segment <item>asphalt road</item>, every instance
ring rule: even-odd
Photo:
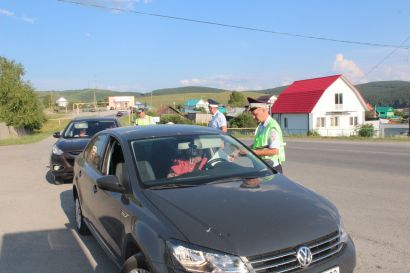
[[[356,273],[381,272],[409,273],[410,267],[410,143],[318,141],[288,140],[286,148],[288,160],[284,166],[285,174],[304,185],[309,187],[325,196],[337,205],[344,219],[345,225],[356,244],[358,261]],[[50,138],[39,143],[27,145],[0,147],[0,273],[60,273],[118,272],[116,266],[112,263],[92,237],[80,237],[75,231],[71,185],[54,185],[47,169],[50,150],[54,139]]]

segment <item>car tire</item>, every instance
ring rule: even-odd
[[[151,272],[144,267],[146,267],[144,259],[142,255],[138,254],[133,256],[132,256],[126,260],[121,270],[121,273],[149,273]]]
[[[76,195],[75,200],[75,218],[76,228],[79,234],[83,235],[87,235],[91,233],[90,232],[84,221],[84,218],[82,213],[81,204],[78,197]]]

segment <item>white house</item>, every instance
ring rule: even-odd
[[[272,114],[279,122],[285,134],[305,134],[309,132],[316,132],[323,136],[347,136],[356,134],[358,127],[364,123],[365,119],[365,113],[368,109],[366,102],[354,85],[347,80],[343,75],[336,75],[325,77],[296,81],[281,93],[272,108]]]
[[[67,107],[68,105],[68,100],[63,97],[61,97],[57,100],[56,101],[57,106],[62,107]]]
[[[135,102],[135,97],[133,96],[109,96],[108,99],[108,107],[111,109],[116,109],[114,110],[121,109],[127,109],[130,107],[134,106]]]
[[[196,109],[204,108],[207,112],[208,110],[208,102],[203,100],[204,99],[190,99],[186,101],[184,105],[184,112],[192,112]]]
[[[273,95],[263,95],[265,96],[261,96],[257,98],[257,100],[262,101],[268,104],[269,108],[270,109],[271,109],[273,105],[276,101],[277,100],[277,96]]]

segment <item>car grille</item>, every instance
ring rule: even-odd
[[[296,257],[298,247],[305,246],[309,247],[313,256],[312,264],[324,261],[331,258],[341,251],[343,244],[340,240],[340,235],[338,231],[332,233],[318,239],[293,247],[273,252],[246,258],[252,266],[256,273],[265,273],[272,272],[276,273],[291,272],[296,272],[302,268]]]

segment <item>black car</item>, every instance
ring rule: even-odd
[[[73,178],[73,172],[74,160],[77,155],[80,154],[91,138],[93,136],[98,132],[110,128],[119,127],[120,125],[116,118],[108,117],[89,117],[85,118],[77,118],[71,121],[66,127],[62,133],[57,132],[52,135],[59,140],[53,145],[50,160],[50,170],[54,177],[57,184]]]
[[[151,126],[118,128],[101,132],[93,138],[75,162],[73,191],[77,229],[80,234],[92,233],[103,248],[121,269],[122,273],[141,272],[163,273],[168,272],[240,272],[287,272],[352,273],[355,266],[355,247],[342,225],[341,218],[335,206],[326,199],[276,172],[244,145],[234,138],[211,128],[183,125],[155,125]]]

